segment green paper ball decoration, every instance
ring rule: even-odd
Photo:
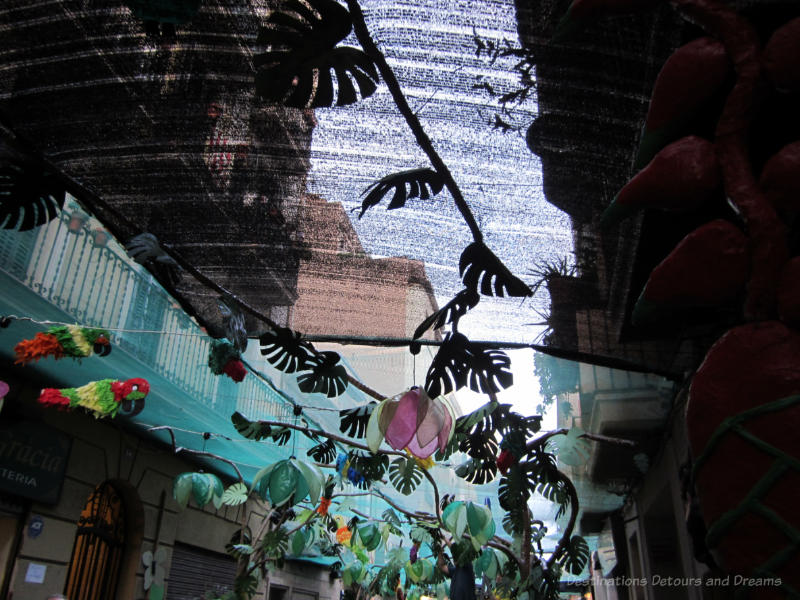
[[[453,535],[456,540],[460,540],[467,534],[474,548],[478,549],[485,544],[494,536],[496,528],[491,511],[486,507],[472,502],[456,501],[449,504],[442,513],[442,520],[447,530]]]
[[[195,503],[200,507],[204,506],[209,502],[213,502],[215,508],[219,508],[222,503],[222,496],[224,492],[224,487],[220,479],[214,475],[209,473],[193,472],[187,472],[179,475],[175,478],[173,486],[173,496],[178,503],[183,507],[187,506],[190,497],[194,499]]]
[[[273,507],[292,506],[309,496],[311,504],[317,504],[321,493],[324,477],[317,467],[291,457],[269,465],[257,473],[253,481],[252,489],[264,500],[269,502]]]

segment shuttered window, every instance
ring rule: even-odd
[[[233,583],[236,572],[236,561],[227,555],[184,544],[176,543],[173,549],[171,565],[167,583],[166,600],[203,600],[207,593],[220,595],[233,589]]]

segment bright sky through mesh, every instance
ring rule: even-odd
[[[532,99],[502,118],[522,130],[504,133],[492,127],[499,105],[480,84],[487,83],[499,94],[515,88],[514,57],[500,57],[492,64],[485,50],[477,57],[474,35],[501,45],[506,40],[518,46],[513,1],[460,2],[456,0],[394,1],[383,0],[364,4],[368,28],[394,70],[411,106],[462,190],[484,234],[488,246],[519,277],[530,284],[532,277],[528,274],[536,264],[568,257],[573,245],[568,217],[544,200],[539,161],[527,148],[522,134],[537,112]],[[403,256],[423,260],[440,306],[462,289],[458,271],[459,255],[471,240],[468,229],[446,190],[429,201],[410,200],[403,209],[386,211],[390,196],[358,219],[361,203],[360,192],[377,179],[398,171],[430,166],[392,100],[385,84],[370,98],[350,106],[316,110],[309,190],[346,206],[366,252],[374,256]],[[533,342],[542,329],[529,324],[542,322],[549,301],[544,289],[531,301],[485,299],[462,320],[462,328],[471,338]]]

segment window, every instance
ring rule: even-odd
[[[71,600],[99,600],[116,597],[116,592],[125,544],[125,520],[126,516],[124,504],[116,489],[107,481],[98,486],[88,500],[80,516],[68,572],[65,593]]]

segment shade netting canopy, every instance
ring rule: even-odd
[[[9,2],[2,8],[4,69],[0,81],[0,98],[5,124],[18,135],[10,150],[38,154],[78,185],[84,200],[122,242],[147,231],[197,271],[279,325],[322,336],[409,338],[418,322],[462,290],[459,258],[473,237],[447,188],[431,199],[408,198],[403,207],[386,210],[394,190],[364,212],[362,192],[379,179],[398,172],[431,166],[383,82],[371,96],[351,105],[312,109],[280,106],[256,93],[254,78],[263,44],[257,33],[280,5],[266,2],[208,2],[153,27],[157,2],[120,3],[76,10],[65,2]],[[489,249],[534,292],[531,298],[484,298],[460,324],[471,339],[535,343],[558,316],[550,310],[542,273],[572,276],[604,267],[596,252],[600,239],[589,242],[595,251],[576,258],[572,238],[591,217],[592,206],[605,204],[623,182],[658,60],[679,39],[668,13],[611,21],[633,39],[609,40],[603,28],[554,45],[548,40],[560,16],[558,3],[466,2],[364,2],[365,23],[397,78],[410,107],[459,186]],[[188,310],[220,335],[219,292],[185,271],[171,277],[159,263],[151,265]],[[600,293],[591,281],[568,293],[566,303],[585,302]],[[525,72],[520,53],[501,51],[524,48],[540,65]],[[248,313],[248,333],[256,336],[270,327]],[[502,97],[528,86],[519,102],[502,103]],[[573,335],[560,344],[577,350]],[[359,45],[352,32],[343,44]]]

